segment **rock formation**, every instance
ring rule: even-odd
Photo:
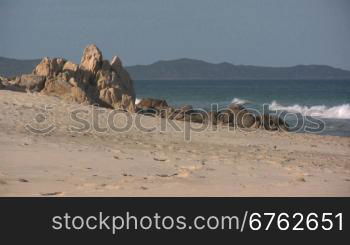
[[[137,112],[144,115],[153,116],[159,115],[160,117],[172,120],[186,121],[190,121],[195,123],[199,123],[215,125],[221,124],[222,125],[231,127],[248,128],[262,128],[271,131],[279,130],[288,131],[289,126],[284,120],[273,115],[265,114],[261,116],[251,112],[241,105],[237,104],[232,104],[225,108],[218,111],[214,111],[206,112],[207,111],[193,109],[192,105],[186,105],[179,108],[170,107],[165,100],[147,98],[145,99],[141,99],[137,106]]]
[[[131,112],[135,112],[135,94],[132,80],[127,71],[123,68],[121,60],[117,57],[114,57],[111,62],[104,60],[101,51],[94,45],[90,45],[85,48],[81,61],[79,65],[73,63],[62,58],[49,58],[45,57],[35,68],[31,74],[22,75],[11,81],[11,85],[23,91],[40,92],[49,95],[54,95],[66,99],[80,103],[97,104],[104,107],[118,109],[126,110]]]
[[[136,105],[138,109],[148,109],[150,108],[158,110],[165,109],[169,107],[166,101],[165,100],[157,99],[147,98],[143,98],[145,99],[141,99],[141,101]]]

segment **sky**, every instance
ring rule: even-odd
[[[44,57],[63,57],[79,63],[85,45],[94,43],[102,50],[105,59],[109,59],[115,55],[120,56],[124,65],[149,64],[159,60],[166,60],[182,58],[193,58],[215,63],[226,62],[237,64],[268,66],[290,66],[300,64],[323,64],[350,70],[350,0],[146,0],[0,0],[0,56],[23,59],[28,59]]]

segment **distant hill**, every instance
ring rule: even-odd
[[[22,60],[14,59],[10,58],[0,57],[0,75],[2,75],[7,77],[11,77],[16,76],[22,74],[31,73],[35,66],[40,63],[41,59],[26,60]]]
[[[217,64],[209,63],[204,61],[184,58],[184,59],[161,61],[148,65],[139,65],[126,67],[133,79],[138,80],[182,80],[201,79],[234,80],[254,79],[258,80],[265,79],[338,79],[350,79],[350,71],[335,68],[323,65],[299,65],[291,67],[267,67],[243,65],[235,65],[226,62]]]
[[[164,61],[159,61],[149,65],[138,65],[126,67],[131,76],[134,80],[190,80],[194,79],[213,80],[243,80],[247,79],[262,80],[273,79],[288,80],[292,79],[296,80],[307,79],[350,79],[350,71],[345,70],[323,65],[299,65],[291,67],[267,67],[244,65],[235,65],[226,62],[215,64],[199,60],[183,58],[183,59]],[[9,77],[32,72],[36,65],[40,63],[40,59],[26,60],[22,60],[0,57],[0,75]]]

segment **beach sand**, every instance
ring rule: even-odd
[[[107,120],[113,111],[85,105],[79,105],[43,95],[0,90],[0,196],[187,196],[350,196],[350,138],[279,132],[270,132],[259,129],[254,131],[230,130],[226,127],[208,128],[201,132],[191,132],[191,140],[185,139],[183,130],[179,132],[170,127],[166,130],[161,129],[165,119],[143,116],[137,117],[148,130],[141,130],[134,125],[126,132],[117,132],[110,129],[101,133],[96,126],[82,132],[72,132],[72,127],[81,127],[82,123],[72,122],[71,112],[79,110],[79,117],[92,121],[93,116],[99,111],[99,128],[107,127]],[[52,131],[42,134],[33,133],[26,125],[38,129],[54,127]],[[115,118],[115,123],[120,126],[125,123],[126,113],[119,113]],[[180,128],[184,129],[184,122],[175,121]],[[191,124],[192,128],[201,124]],[[42,115],[47,115],[46,120]]]

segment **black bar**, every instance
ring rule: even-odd
[[[1,239],[15,244],[25,241],[26,243],[39,242],[51,243],[64,242],[71,244],[73,242],[83,242],[99,244],[108,243],[122,244],[140,242],[156,244],[165,244],[179,242],[186,244],[191,241],[195,242],[228,243],[257,241],[281,244],[285,241],[306,242],[335,242],[347,238],[349,233],[349,216],[350,198],[0,198],[0,229]],[[56,230],[51,227],[55,225],[52,220],[55,216],[64,217],[65,213],[71,215],[70,222],[74,216],[80,216],[85,219],[93,215],[98,217],[100,212],[105,216],[119,216],[126,217],[127,212],[132,216],[139,218],[146,215],[152,217],[157,213],[161,218],[168,217],[186,216],[186,223],[191,224],[196,216],[207,218],[211,216],[238,216],[243,223],[244,213],[248,211],[248,216],[255,212],[262,214],[272,212],[277,215],[284,212],[290,215],[290,227],[295,226],[300,217],[291,218],[294,213],[300,212],[304,216],[304,220],[299,226],[305,228],[304,231],[295,231],[291,228],[284,231],[279,229],[277,223],[273,221],[267,232],[262,228],[256,232],[249,228],[249,223],[247,219],[243,231],[231,229],[220,230],[222,229],[211,230],[206,227],[202,230],[198,230],[192,227],[180,230],[175,228],[168,230],[164,229],[158,230],[154,226],[147,230],[141,229],[139,225],[137,230],[131,229],[117,230],[114,235],[110,229],[98,229],[90,230],[85,227],[79,230],[67,229]],[[309,213],[317,213],[320,227],[323,213],[332,213],[333,230],[325,231],[320,228],[313,231],[307,229],[305,219]],[[339,221],[333,216],[342,212],[342,230],[339,230]],[[263,216],[262,227],[266,226],[268,222],[268,216]],[[165,222],[168,228],[171,224],[168,218]],[[130,228],[135,223],[129,222]],[[64,219],[59,222],[63,225]],[[282,221],[280,226],[284,227]]]

